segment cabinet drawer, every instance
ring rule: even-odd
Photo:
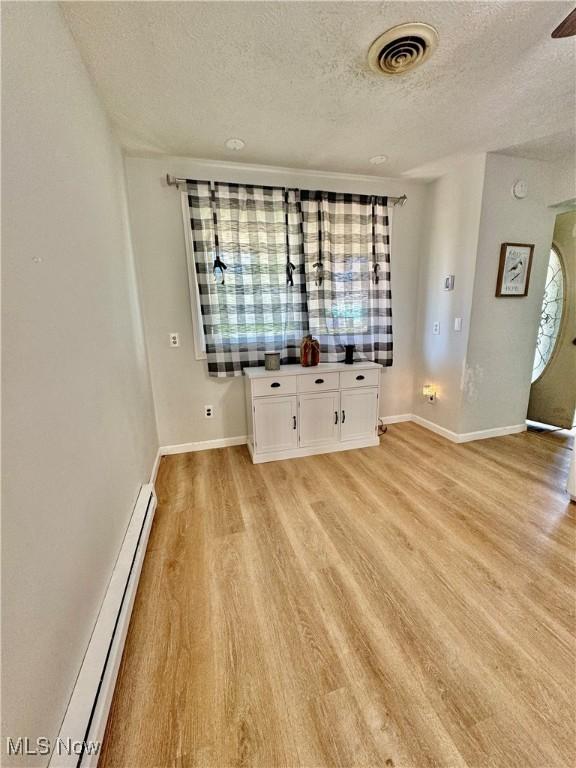
[[[276,377],[265,377],[252,380],[252,392],[254,397],[295,394],[296,392],[296,376],[280,376]]]
[[[298,392],[310,392],[339,389],[339,372],[324,372],[322,373],[313,373],[298,376]]]
[[[379,370],[375,369],[359,369],[341,372],[340,376],[340,383],[342,389],[362,387],[365,386],[377,386],[379,381]]]

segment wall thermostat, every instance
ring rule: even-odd
[[[522,180],[518,180],[513,183],[512,191],[513,197],[517,199],[523,199],[527,197],[528,191],[528,185],[526,181]]]

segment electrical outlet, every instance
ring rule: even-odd
[[[440,333],[440,322],[437,321],[433,323],[433,326],[432,331],[434,335],[439,335]]]
[[[179,333],[175,332],[174,333],[170,333],[169,338],[170,347],[179,347],[180,345]]]
[[[423,386],[422,394],[426,400],[429,404],[434,404],[436,400],[436,391],[433,385],[427,385]]]
[[[214,410],[212,405],[205,405],[204,408],[204,414],[205,418],[213,418],[214,414]]]
[[[462,318],[460,317],[455,317],[454,320],[454,331],[459,332],[463,331],[462,330]]]

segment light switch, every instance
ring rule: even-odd
[[[443,289],[446,291],[450,291],[454,290],[455,275],[451,274],[445,277],[443,281]]]
[[[454,331],[459,332],[463,331],[462,330],[462,318],[460,317],[455,317],[454,320]]]
[[[432,330],[433,334],[438,335],[440,334],[440,324],[437,320],[433,325],[433,329]]]

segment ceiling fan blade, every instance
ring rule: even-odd
[[[574,9],[558,26],[551,34],[551,38],[562,38],[576,35],[576,9]]]

